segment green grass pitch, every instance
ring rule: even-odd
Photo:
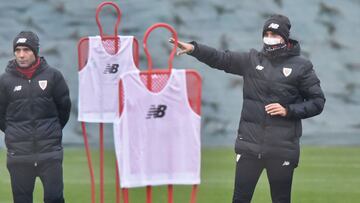
[[[301,160],[299,166],[295,171],[293,185],[292,202],[297,203],[349,203],[358,202],[360,198],[360,147],[307,147],[302,148]],[[202,152],[202,182],[198,189],[197,203],[230,203],[232,195],[234,181],[235,157],[232,148],[204,148]],[[90,181],[84,149],[72,148],[65,148],[64,171],[65,197],[67,202],[71,203],[90,202]],[[106,151],[105,168],[105,202],[115,202],[115,185],[114,156],[112,151]],[[12,203],[12,198],[9,177],[6,167],[6,154],[4,150],[0,150],[0,203]],[[257,203],[271,202],[268,183],[265,172],[263,173],[258,183],[252,202]],[[174,203],[180,203],[189,202],[191,189],[191,186],[174,186]],[[145,202],[145,188],[130,189],[130,203],[136,203]],[[153,203],[167,202],[167,196],[166,187],[154,187],[153,192]],[[42,202],[42,187],[38,178],[34,196],[34,203]],[[98,166],[98,151],[92,151],[94,165]],[[95,171],[97,181],[99,176],[99,171],[97,167]],[[99,192],[95,195],[99,200]],[[97,182],[97,192],[98,190],[98,180]]]

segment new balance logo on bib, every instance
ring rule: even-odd
[[[167,108],[167,106],[165,105],[158,105],[156,108],[156,105],[151,105],[148,111],[146,119],[157,118],[161,118],[165,116],[165,112]]]
[[[118,72],[119,64],[107,64],[107,65],[104,71],[104,74],[114,74]]]

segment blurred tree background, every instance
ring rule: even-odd
[[[311,1],[289,0],[229,0],[225,1],[217,0],[133,0],[129,1],[116,1],[123,13],[119,31],[120,35],[135,35],[141,44],[145,30],[154,23],[165,22],[173,26],[177,31],[181,40],[188,41],[194,40],[221,49],[229,49],[235,51],[247,51],[252,48],[262,49],[261,35],[263,23],[268,16],[274,13],[279,13],[289,16],[292,23],[291,37],[300,41],[302,48],[302,55],[312,61],[326,95],[327,101],[324,111],[321,115],[304,121],[304,133],[302,144],[325,145],[355,145],[360,144],[359,134],[360,130],[360,79],[360,59],[358,55],[360,51],[360,0],[315,0]],[[44,56],[51,65],[61,70],[70,86],[73,105],[70,123],[65,129],[64,145],[82,145],[81,127],[77,121],[77,43],[81,37],[95,35],[99,33],[95,20],[95,9],[103,1],[93,0],[20,0],[18,1],[2,1],[0,5],[0,72],[3,72],[8,61],[13,58],[12,41],[15,35],[22,30],[31,30],[39,34],[40,40],[40,55]],[[200,72],[203,78],[202,125],[202,141],[205,146],[232,146],[235,138],[242,104],[242,78],[210,69],[189,56],[175,57],[174,68],[193,68]],[[171,47],[167,41],[170,34],[165,30],[152,32],[149,41],[149,47],[156,67],[166,67],[168,54]],[[113,9],[104,9],[100,19],[107,33],[112,33],[116,15]],[[97,144],[97,125],[89,125],[90,143]],[[111,125],[106,125],[106,144],[112,147]],[[146,69],[147,65],[142,46],[140,46],[141,69]]]

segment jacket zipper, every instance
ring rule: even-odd
[[[33,128],[32,134],[33,138],[33,152],[35,156],[35,160],[34,165],[36,168],[38,164],[37,161],[37,142],[35,128],[35,123],[33,118],[31,118],[31,124]],[[29,90],[30,106],[30,114],[33,115],[34,108],[33,105],[34,105],[33,103],[32,84],[32,80],[30,79],[28,80],[29,84]]]
[[[261,159],[263,155],[264,151],[263,151],[265,139],[266,133],[266,125],[268,117],[268,115],[265,111],[264,119],[264,123],[262,124],[263,132],[263,139],[261,141],[261,147],[260,152],[257,157],[259,158],[257,159]]]

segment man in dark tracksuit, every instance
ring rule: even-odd
[[[9,62],[5,73],[0,76],[0,128],[5,134],[5,141],[7,148],[7,166],[10,174],[14,203],[32,203],[34,186],[36,177],[39,177],[43,185],[44,191],[44,203],[63,203],[63,185],[62,162],[63,158],[62,137],[62,130],[69,118],[71,104],[70,100],[68,87],[61,73],[57,70],[49,66],[43,57],[38,57],[39,45],[39,39],[35,33],[28,31],[23,31],[16,36],[13,43],[15,59]]]
[[[250,202],[257,182],[263,169],[266,169],[270,185],[272,201],[278,203],[291,202],[291,187],[294,168],[296,168],[299,160],[299,139],[302,133],[301,119],[308,118],[320,114],[323,109],[325,101],[324,95],[320,86],[320,82],[314,71],[312,63],[300,56],[300,46],[298,42],[289,38],[291,24],[288,18],[282,15],[273,15],[264,23],[263,36],[264,45],[263,50],[259,52],[253,49],[249,52],[241,53],[227,51],[223,52],[195,42],[188,43],[178,42],[181,50],[178,54],[187,53],[195,57],[200,61],[210,66],[232,74],[242,75],[244,80],[243,91],[243,105],[235,148],[237,156],[237,163],[233,203]]]

